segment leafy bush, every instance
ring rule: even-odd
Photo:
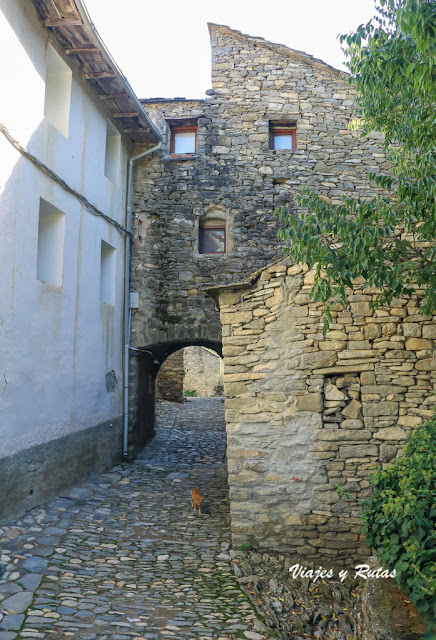
[[[364,529],[368,546],[374,548],[381,563],[391,570],[395,569],[396,575],[395,580],[414,603],[426,621],[427,630],[424,636],[427,640],[436,640],[436,413],[432,418],[412,432],[407,439],[403,455],[384,470],[375,472],[372,477],[373,495],[364,505],[363,516],[366,522]]]
[[[198,395],[196,390],[185,390],[183,394],[184,396],[189,397],[197,397]]]

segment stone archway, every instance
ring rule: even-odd
[[[156,384],[157,375],[162,364],[171,354],[185,347],[194,346],[203,346],[213,350],[222,357],[222,345],[220,341],[193,339],[154,344],[139,348],[132,352],[130,362],[129,399],[129,456],[135,456],[155,434]]]

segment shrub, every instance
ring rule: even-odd
[[[432,418],[416,429],[408,436],[403,454],[384,470],[375,472],[372,477],[373,493],[371,498],[365,502],[362,515],[365,521],[364,531],[368,546],[374,548],[381,563],[391,570],[395,569],[396,575],[395,579],[403,590],[415,604],[418,610],[423,616],[427,624],[426,639],[436,640],[436,413]]]
[[[185,390],[183,394],[184,396],[189,397],[197,397],[198,395],[196,390]]]

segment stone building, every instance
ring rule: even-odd
[[[153,412],[155,380],[159,367],[168,355],[184,346],[202,345],[221,352],[221,327],[218,313],[212,301],[205,297],[204,288],[213,284],[228,284],[243,278],[282,255],[277,239],[278,221],[272,217],[275,207],[292,203],[292,195],[305,186],[311,187],[330,201],[337,202],[342,196],[363,197],[370,194],[366,173],[386,170],[386,161],[377,132],[362,140],[348,128],[354,117],[352,90],[343,73],[304,53],[235,31],[225,26],[211,24],[212,66],[212,87],[204,100],[154,99],[142,101],[165,142],[159,151],[137,163],[134,179],[134,241],[131,284],[133,291],[140,294],[140,306],[132,318],[131,344],[139,351],[131,359],[130,436],[131,450],[137,450],[153,432]]]
[[[376,466],[384,465],[397,457],[410,430],[432,415],[436,404],[435,316],[420,315],[420,297],[394,300],[390,308],[370,309],[377,292],[357,286],[348,295],[347,308],[336,306],[332,313],[333,321],[325,337],[322,332],[321,305],[308,299],[314,273],[285,259],[258,272],[244,282],[212,289],[208,291],[219,303],[223,333],[224,387],[226,402],[227,446],[233,544],[250,543],[257,547],[290,553],[316,562],[322,559],[350,565],[352,560],[363,561],[368,554],[361,532],[360,502],[369,492],[368,476]]]

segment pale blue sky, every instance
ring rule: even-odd
[[[210,87],[210,45],[207,21],[227,25],[234,29],[300,50],[315,56],[338,68],[342,68],[343,57],[337,35],[354,29],[360,24],[368,21],[375,13],[373,0],[264,0],[260,2],[252,0],[168,0],[159,2],[146,0],[84,0],[94,23],[108,48],[139,97],[204,97],[204,91]]]

